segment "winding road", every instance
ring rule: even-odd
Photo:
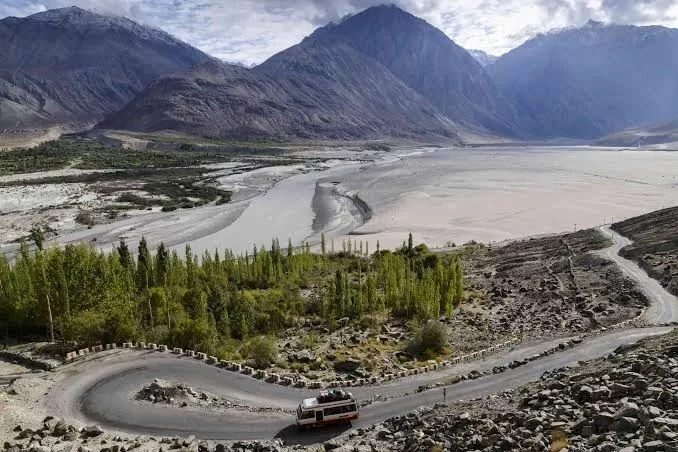
[[[97,355],[84,362],[65,365],[63,371],[68,376],[58,382],[44,402],[47,408],[84,423],[96,423],[106,428],[132,433],[162,436],[193,435],[203,439],[236,440],[252,440],[282,438],[289,444],[308,444],[326,440],[343,433],[342,429],[325,429],[299,435],[293,427],[293,415],[286,413],[255,413],[233,410],[214,412],[196,408],[155,405],[133,401],[134,393],[157,378],[188,383],[196,388],[242,402],[252,407],[271,407],[294,411],[300,400],[317,392],[264,383],[247,376],[238,374],[186,357],[154,352],[118,350]],[[468,372],[472,369],[485,370],[536,354],[564,340],[560,338],[526,344],[476,362],[462,364],[443,370],[397,380],[380,386],[352,388],[353,395],[362,400],[381,395],[389,399],[363,407],[359,421],[354,422],[353,427],[364,427],[396,415],[410,412],[418,407],[442,401],[442,388],[416,393],[418,385],[442,381],[447,376]],[[537,379],[545,372],[608,354],[621,345],[633,343],[642,338],[668,333],[672,328],[657,326],[612,331],[591,338],[578,346],[529,362],[525,365],[505,372],[447,386],[447,400],[467,400],[486,396],[515,388]],[[678,301],[633,263],[619,256],[619,250],[628,244],[628,240],[608,228],[602,231],[613,239],[613,246],[601,252],[620,266],[628,276],[638,283],[652,301],[652,306],[644,313],[646,323],[657,325],[677,321]]]
[[[608,259],[616,263],[621,270],[630,278],[636,282],[646,295],[652,302],[651,306],[645,311],[643,318],[644,322],[649,325],[664,324],[670,323],[678,321],[678,299],[673,295],[664,289],[658,281],[652,278],[634,262],[621,257],[619,253],[621,249],[631,244],[631,240],[614,231],[608,226],[604,226],[600,228],[602,232],[613,240],[613,245],[602,251],[602,255]]]

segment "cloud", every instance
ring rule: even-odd
[[[122,15],[139,22],[159,27],[212,55],[230,61],[238,61],[248,64],[261,62],[275,53],[297,43],[316,28],[369,7],[385,3],[392,3],[424,19],[440,28],[459,44],[468,48],[478,48],[493,54],[502,54],[537,34],[555,28],[581,25],[590,19],[620,23],[678,25],[678,0],[331,0],[0,0],[0,17],[29,15],[47,9],[74,5],[102,13]]]

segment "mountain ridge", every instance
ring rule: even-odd
[[[539,35],[500,57],[488,70],[505,95],[514,101],[520,111],[524,128],[537,138],[565,136],[575,138],[593,139],[634,125],[665,122],[678,117],[678,88],[673,77],[678,70],[678,30],[657,26],[607,25],[597,22],[591,22],[582,27],[565,29]]]
[[[346,46],[324,48],[298,45],[284,51],[252,69],[215,62],[206,63],[187,71],[157,80],[118,113],[110,116],[102,122],[101,127],[148,132],[170,130],[216,138],[279,138],[322,138],[337,139],[434,136],[456,139],[455,124],[435,111],[433,107],[380,66]],[[338,70],[339,62],[351,71]],[[398,103],[383,102],[393,98],[398,99]]]
[[[126,18],[101,15],[75,7],[70,7],[42,12],[25,18],[10,17],[0,20],[0,43],[4,50],[0,55],[0,129],[28,129],[81,121],[96,121],[120,108],[134,97],[147,83],[156,78],[191,66],[196,63],[209,60],[211,57],[158,29],[140,25]]]

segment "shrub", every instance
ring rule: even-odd
[[[95,222],[91,212],[90,211],[82,210],[76,215],[75,220],[76,222],[86,226],[93,226]]]
[[[408,346],[408,351],[413,354],[426,359],[432,359],[442,353],[447,344],[446,332],[444,326],[438,321],[429,321],[420,329],[418,333]]]
[[[30,232],[30,236],[33,241],[38,249],[42,251],[45,238],[43,230],[41,226],[36,224],[31,228]]]
[[[260,369],[268,368],[276,361],[278,354],[278,350],[276,342],[271,338],[264,336],[258,336],[247,342],[243,347],[242,354],[253,363],[253,367]]]

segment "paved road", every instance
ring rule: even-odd
[[[649,325],[664,324],[678,321],[678,299],[673,295],[665,290],[658,281],[652,278],[634,262],[620,256],[619,252],[622,248],[631,244],[631,240],[610,229],[609,226],[603,226],[600,230],[614,240],[611,247],[601,251],[605,257],[615,262],[624,273],[636,282],[652,302],[652,305],[645,311],[643,320]]]
[[[204,410],[153,405],[132,401],[133,394],[155,378],[185,382],[197,388],[241,401],[255,407],[271,407],[293,410],[301,399],[314,392],[268,384],[188,358],[151,352],[118,351],[97,359],[65,369],[71,376],[60,383],[50,403],[64,415],[86,422],[95,422],[105,427],[135,433],[169,436],[194,434],[203,439],[268,439],[281,436],[289,443],[309,443],[322,441],[342,433],[341,429],[330,429],[299,435],[293,428],[292,414],[254,414],[232,410],[219,413]],[[574,348],[531,362],[524,366],[499,374],[461,383],[447,387],[447,400],[466,400],[493,394],[517,387],[539,378],[543,372],[605,355],[621,345],[635,342],[641,338],[668,333],[669,327],[618,330],[595,337]],[[361,409],[361,419],[354,423],[354,427],[362,427],[442,400],[442,389],[411,394],[420,384],[443,380],[446,375],[469,371],[469,363],[455,368],[402,380],[378,387],[354,388],[354,394],[362,400],[378,394],[394,397],[386,401],[376,403]],[[620,257],[617,252],[629,242],[612,231],[604,230],[616,243],[604,252],[644,289],[654,304],[645,320],[657,323],[674,321],[678,302],[634,264]],[[480,370],[532,355],[553,345],[554,339],[526,345],[477,363],[472,366]]]

